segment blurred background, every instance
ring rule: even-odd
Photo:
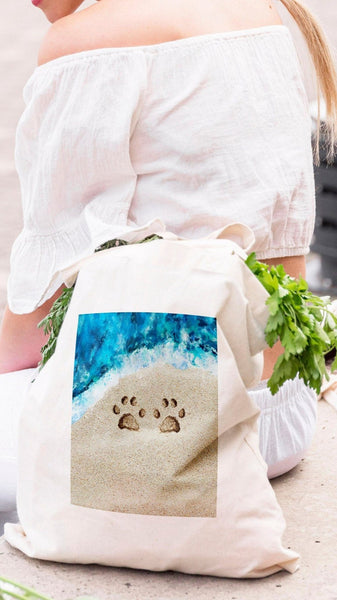
[[[38,48],[41,40],[49,25],[40,10],[31,5],[30,0],[11,0],[2,5],[0,28],[0,78],[2,82],[0,96],[0,195],[1,208],[0,231],[0,318],[6,301],[6,282],[8,274],[10,248],[21,227],[20,189],[14,165],[15,128],[23,109],[22,92],[23,87],[36,65]],[[323,193],[322,208],[318,209],[317,239],[313,247],[316,251],[309,257],[308,272],[309,281],[314,291],[325,290],[329,293],[334,292],[337,284],[337,169],[323,164],[317,175],[318,200]],[[285,23],[293,33],[303,72],[304,81],[310,101],[314,102],[316,97],[315,82],[311,63],[303,38],[279,0],[274,1]],[[336,0],[306,0],[306,3],[319,18],[331,43],[335,58],[337,55],[337,7]],[[319,255],[324,251],[329,252],[332,256]],[[93,2],[89,0],[84,4],[88,5]]]

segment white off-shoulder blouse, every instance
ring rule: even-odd
[[[14,313],[30,312],[53,294],[62,281],[57,272],[93,252],[96,247],[108,239],[126,236],[131,231],[159,217],[167,229],[184,237],[202,237],[231,222],[241,222],[250,226],[257,237],[254,248],[259,258],[307,254],[313,230],[315,196],[312,159],[310,114],[297,54],[290,32],[286,26],[278,25],[238,31],[203,35],[152,45],[91,50],[61,57],[37,68],[24,88],[25,110],[18,125],[16,145],[16,163],[22,190],[24,226],[13,247],[8,292],[9,306]]]

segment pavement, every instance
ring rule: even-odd
[[[0,539],[0,575],[35,588],[50,597],[61,600],[91,595],[102,600],[153,600],[194,598],[192,600],[248,600],[260,598],[284,600],[337,600],[337,411],[325,402],[319,402],[317,433],[312,446],[305,459],[293,471],[275,480],[272,484],[285,515],[288,526],[284,540],[285,546],[290,546],[301,554],[302,560],[300,570],[292,576],[283,572],[261,580],[235,580],[193,576],[174,573],[153,573],[95,566],[63,565],[29,559]],[[38,46],[47,26],[42,14],[31,6],[29,1],[11,0],[3,5],[0,26],[0,76],[2,83],[0,95],[0,198],[2,213],[0,224],[0,318],[5,304],[10,248],[21,226],[20,190],[14,166],[14,142],[16,125],[23,108],[22,88],[35,66]],[[321,18],[335,48],[337,41],[337,13],[335,0],[306,0]],[[310,68],[300,37],[296,34],[310,100],[314,98]]]

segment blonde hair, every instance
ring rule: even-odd
[[[329,163],[333,162],[335,151],[335,147],[337,140],[337,76],[334,62],[325,33],[316,18],[304,4],[298,0],[280,0],[294,19],[305,38],[312,58],[316,73],[318,105],[318,117],[316,138],[316,142],[314,150],[314,161],[317,166],[319,163],[319,152],[320,134],[322,133],[324,137],[327,155],[327,160]],[[326,118],[324,123],[320,124],[320,100],[321,96],[325,102],[326,108]]]

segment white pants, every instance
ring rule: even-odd
[[[260,409],[259,422],[259,433],[260,451],[268,466],[268,478],[272,479],[289,471],[299,463],[310,446],[316,429],[317,415],[317,394],[310,388],[306,387],[302,380],[298,379],[286,382],[275,396],[271,394],[266,386],[266,382],[262,382],[257,388],[250,390],[250,394]]]
[[[298,464],[305,454],[311,443],[315,431],[317,400],[316,394],[298,380],[286,382],[279,392],[273,398],[264,383],[249,392],[260,409],[259,424],[260,449],[262,455],[268,466],[268,478],[276,477],[288,471]],[[17,520],[16,509],[17,445],[19,415],[24,403],[28,388],[36,373],[35,368],[6,374],[0,374],[0,534],[2,536],[3,522]]]

